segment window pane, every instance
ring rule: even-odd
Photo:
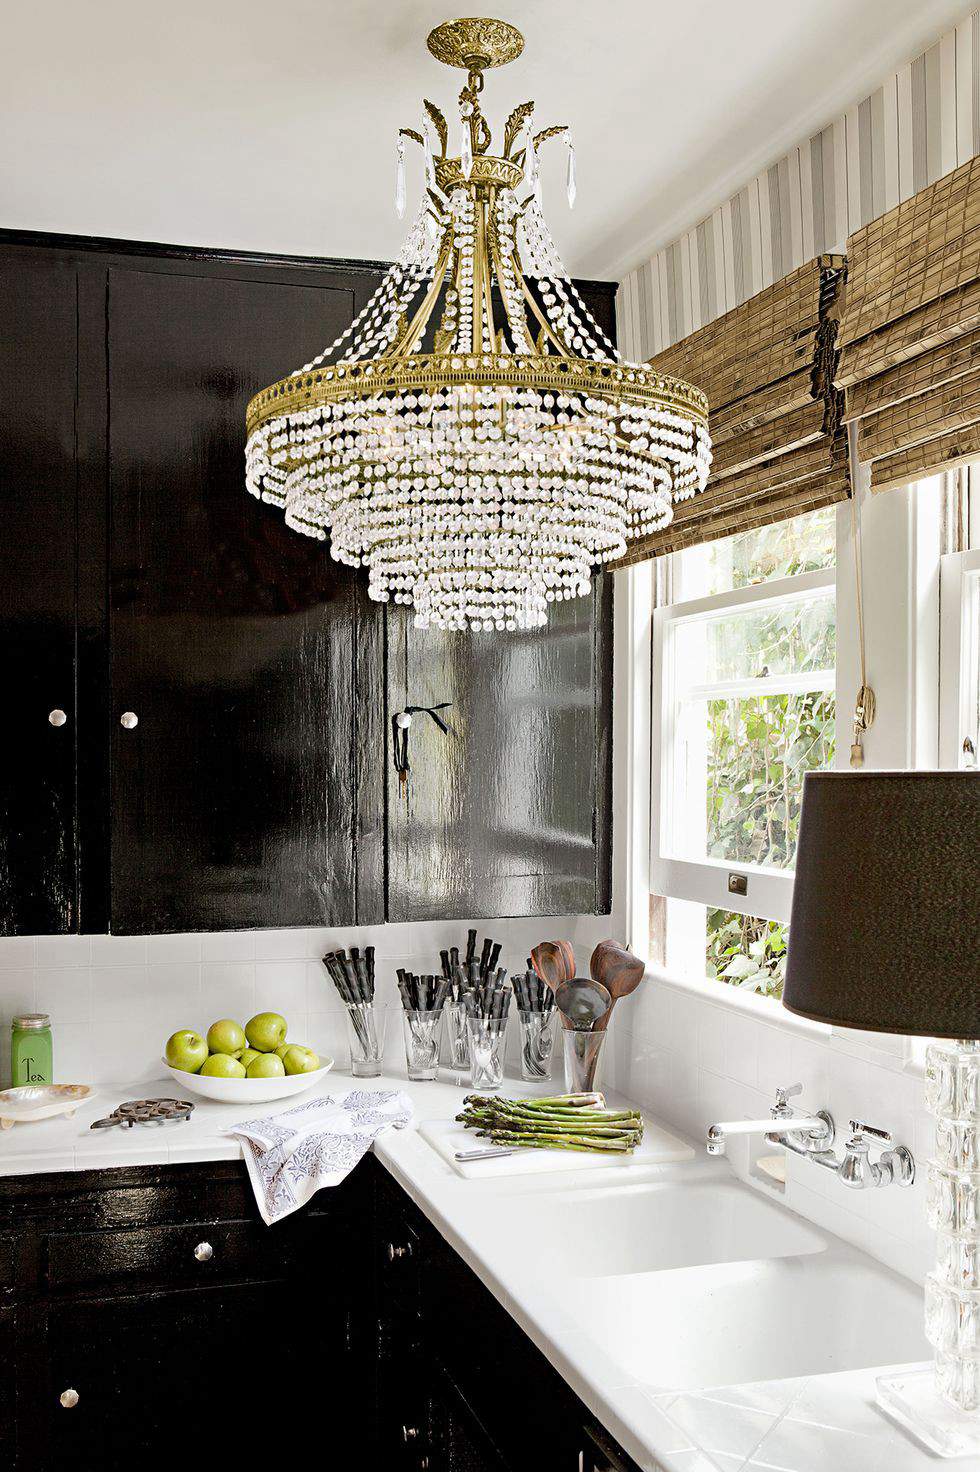
[[[781,998],[785,973],[788,927],[759,918],[708,908],[707,913],[705,962],[707,976],[775,998]]]
[[[678,557],[680,587],[674,597],[686,599],[704,596],[809,571],[834,567],[836,561],[835,544],[836,507],[828,507],[764,527],[683,551]]]
[[[762,607],[753,606],[707,618],[696,618],[676,624],[675,667],[678,687],[734,680],[751,680],[834,668],[836,655],[836,615],[834,594],[830,592]]]
[[[738,864],[791,868],[796,852],[804,772],[831,767],[834,753],[835,696],[832,689],[786,694],[756,695],[683,701],[678,709],[676,789],[672,812],[673,852],[696,862],[710,857]]]

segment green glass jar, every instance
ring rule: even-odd
[[[49,1014],[22,1014],[13,1018],[11,1040],[11,1065],[12,1085],[16,1087],[29,1084],[49,1084],[53,1082],[53,1061],[52,1038]]]

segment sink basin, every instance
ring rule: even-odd
[[[534,1201],[535,1230],[542,1230],[548,1242],[549,1268],[566,1276],[586,1278],[641,1274],[657,1270],[820,1252],[827,1247],[827,1236],[789,1212],[734,1181],[719,1180],[688,1183],[648,1182],[556,1192]]]
[[[655,1388],[690,1390],[762,1380],[786,1378],[925,1359],[930,1352],[923,1333],[922,1291],[886,1268],[843,1245],[819,1254],[727,1263],[580,1281],[563,1304],[625,1373]]]

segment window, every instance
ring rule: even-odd
[[[941,561],[940,624],[940,764],[945,767],[977,767],[980,748],[980,550],[946,553]]]
[[[671,560],[671,601],[655,611],[653,630],[654,685],[651,862],[651,892],[685,903],[678,925],[687,959],[672,955],[683,967],[774,996],[780,995],[804,772],[834,764],[836,705],[836,511],[830,508],[677,554]]]

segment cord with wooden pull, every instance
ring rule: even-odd
[[[850,497],[852,534],[854,553],[857,622],[858,626],[861,685],[856,699],[853,723],[853,737],[850,749],[849,765],[853,768],[864,767],[863,735],[874,722],[876,711],[876,697],[867,680],[864,613],[863,605],[862,557],[861,531],[856,488]]]

